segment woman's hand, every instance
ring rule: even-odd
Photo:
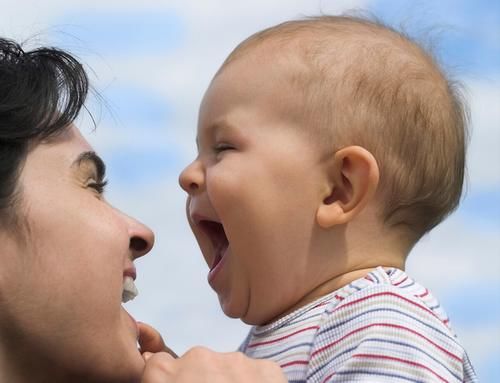
[[[243,383],[286,383],[287,381],[278,365],[270,361],[250,359],[240,352],[228,353],[218,353],[202,347],[193,348],[180,357],[167,347],[158,331],[145,323],[138,323],[140,333],[139,338],[140,350],[146,363],[141,383],[201,383],[205,382],[216,383],[232,383],[236,382]]]
[[[159,332],[152,327],[146,324],[141,322],[137,322],[139,330],[139,337],[138,342],[140,347],[140,351],[143,356],[146,354],[147,355],[154,353],[164,352],[170,355],[174,358],[178,357],[176,353],[166,346]]]
[[[218,353],[202,347],[195,347],[176,359],[166,352],[150,353],[143,354],[146,361],[145,369],[143,374],[142,383],[214,383],[256,383],[286,383],[287,381],[279,366],[270,361],[251,359],[239,352],[231,353]]]

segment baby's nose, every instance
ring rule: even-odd
[[[191,195],[194,194],[203,188],[204,184],[204,173],[202,167],[202,165],[199,160],[195,160],[190,164],[180,173],[179,178],[179,183],[182,189]]]

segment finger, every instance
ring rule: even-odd
[[[152,327],[142,322],[138,322],[139,334],[139,338],[138,340],[140,348],[140,353],[151,352],[149,353],[165,352],[176,358],[178,357],[176,353],[166,346],[159,332]]]
[[[169,354],[165,352],[153,353],[146,352],[149,356],[144,369],[142,378],[141,383],[173,383],[174,379],[175,371],[175,364],[177,361]]]

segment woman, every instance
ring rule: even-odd
[[[14,43],[0,39],[0,173],[1,177],[0,196],[1,247],[0,290],[0,331],[1,337],[0,374],[2,382],[77,381],[81,378],[126,381],[137,380],[143,367],[143,360],[136,347],[138,330],[135,322],[120,305],[126,276],[136,279],[133,261],[149,252],[155,238],[150,229],[110,206],[103,198],[105,166],[72,123],[84,102],[89,83],[82,67],[71,55],[52,49],[40,49],[25,53]]]
[[[67,53],[53,48],[42,48],[26,53],[14,42],[0,38],[0,244],[0,382],[140,382],[147,383],[205,381],[217,382],[234,381],[276,381],[280,369],[268,363],[250,360],[237,354],[218,354],[205,349],[195,349],[176,360],[161,350],[165,348],[158,333],[147,325],[138,325],[122,306],[122,297],[134,296],[133,280],[137,277],[133,261],[149,252],[153,246],[154,236],[150,229],[112,207],[102,198],[105,185],[105,165],[73,124],[84,103],[88,88],[87,77],[80,63]],[[138,339],[144,355],[136,347]]]

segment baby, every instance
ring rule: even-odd
[[[477,382],[468,357],[451,329],[446,314],[431,293],[404,273],[406,257],[417,241],[457,207],[462,192],[467,134],[467,114],[459,94],[429,54],[409,38],[376,22],[348,16],[322,16],[280,24],[249,37],[231,53],[213,79],[201,103],[197,136],[198,156],[180,175],[180,184],[188,194],[187,217],[209,267],[208,282],[217,293],[224,313],[254,326],[239,350],[252,357],[269,359],[279,363],[290,382]]]

